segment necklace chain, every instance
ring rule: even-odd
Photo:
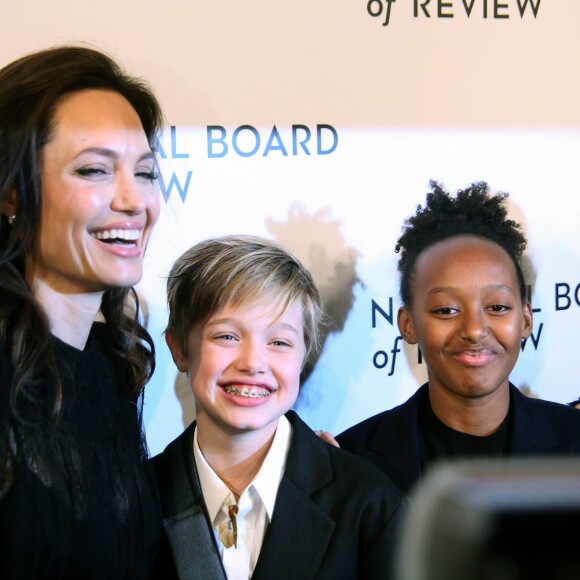
[[[251,482],[251,480],[239,489],[236,488],[227,481],[223,477],[219,476],[221,480],[228,489],[233,494],[236,504],[228,506],[228,510],[229,520],[220,524],[219,537],[226,548],[234,547],[237,548],[238,531],[237,526],[238,503],[241,495]]]
[[[239,489],[236,488],[227,481],[222,477],[220,475],[220,478],[222,481],[234,496],[236,503],[238,502],[240,497],[245,489],[248,487],[249,483],[251,483],[251,480]]]

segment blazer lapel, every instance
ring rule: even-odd
[[[423,396],[427,396],[427,385],[425,384],[417,390],[415,394],[404,403],[386,413],[383,420],[378,422],[377,428],[370,442],[367,450],[359,450],[359,454],[369,460],[389,476],[393,483],[403,491],[407,493],[421,476],[421,467],[419,443],[418,416],[418,409]]]
[[[252,580],[279,578],[299,578],[303,580],[315,577],[333,533],[335,522],[314,503],[311,498],[312,494],[332,478],[330,462],[325,446],[298,417],[294,412],[289,412],[287,416],[293,427],[292,439],[284,474],[278,492],[272,520],[267,530]]]
[[[202,508],[198,504],[172,517],[164,518],[163,524],[171,549],[179,578],[183,580],[224,580],[225,576],[221,564],[221,560],[217,554],[208,531],[208,527],[205,515]]]
[[[218,551],[213,532],[207,516],[193,455],[193,435],[195,424],[193,424],[184,433],[168,446],[162,454],[154,459],[154,463],[160,488],[164,517],[163,524],[180,579],[185,580],[224,580],[226,577]]]
[[[510,404],[513,408],[513,428],[511,444],[513,454],[533,454],[556,453],[560,448],[560,441],[546,417],[542,408],[537,405],[518,389],[510,383]]]

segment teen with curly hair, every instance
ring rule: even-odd
[[[368,419],[336,436],[340,446],[371,461],[405,492],[409,492],[430,465],[444,458],[557,454],[580,455],[580,418],[577,411],[566,405],[527,397],[510,383],[509,376],[517,361],[522,340],[529,337],[532,329],[532,313],[521,263],[527,242],[517,223],[507,218],[506,193],[491,194],[486,182],[477,182],[453,196],[433,180],[424,207],[418,206],[416,213],[405,222],[404,230],[396,245],[396,251],[401,253],[399,264],[402,306],[398,313],[398,326],[404,340],[419,347],[427,368],[428,381],[403,404]]]

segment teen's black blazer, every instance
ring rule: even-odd
[[[387,579],[391,577],[397,530],[407,509],[408,500],[384,475],[360,458],[320,440],[295,412],[285,414],[294,428],[284,473],[278,492],[271,522],[267,528],[260,554],[253,576],[254,580],[363,579]],[[203,498],[193,455],[193,424],[152,461],[157,475],[162,505],[164,534],[154,573],[154,577],[208,580],[225,578],[217,545]]]
[[[420,455],[418,412],[422,398],[428,396],[428,386],[426,382],[405,403],[376,415],[348,429],[336,437],[341,447],[369,461],[386,474],[399,489],[408,495],[422,473]],[[563,404],[528,397],[510,383],[510,409],[512,424],[509,445],[511,456],[580,455],[580,410]]]

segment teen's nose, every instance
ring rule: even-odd
[[[240,347],[236,363],[239,370],[252,374],[260,373],[266,371],[268,367],[266,357],[264,350],[256,341],[249,339],[244,339]]]
[[[487,317],[485,312],[478,308],[468,308],[463,311],[460,320],[460,334],[462,338],[471,342],[478,342],[488,334]]]

